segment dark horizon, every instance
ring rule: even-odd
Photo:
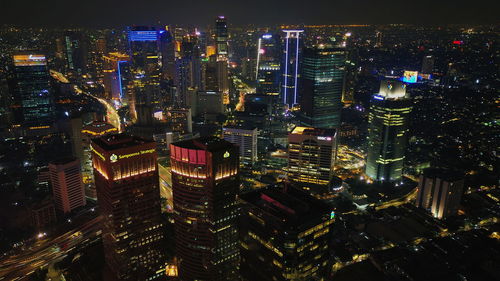
[[[7,1],[1,5],[0,14],[3,24],[11,24],[25,26],[65,26],[69,25],[83,27],[114,27],[138,24],[188,24],[205,26],[212,24],[214,18],[219,15],[226,15],[230,24],[239,25],[259,23],[259,25],[294,24],[320,25],[326,24],[410,24],[436,25],[447,24],[498,24],[498,19],[494,9],[488,9],[489,0],[470,1],[460,0],[456,1],[446,0],[436,2],[428,0],[406,3],[402,1],[388,0],[381,2],[362,0],[354,2],[345,0],[337,1],[305,1],[293,0],[284,2],[256,0],[249,5],[225,0],[208,3],[196,0],[190,0],[169,3],[155,0],[138,2],[129,0],[119,1],[83,1],[70,4],[61,0],[53,0],[48,2],[36,2],[28,6],[22,1]]]

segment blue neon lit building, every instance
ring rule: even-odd
[[[290,108],[298,104],[298,91],[299,67],[302,43],[301,44],[300,35],[304,30],[283,30],[286,34],[284,41],[283,58],[283,62],[281,66],[282,77],[281,82],[281,96],[282,102]]]
[[[257,58],[256,76],[257,84],[257,93],[268,95],[279,95],[281,86],[280,82],[281,74],[280,61],[281,57],[280,40],[277,35],[265,34],[258,39]]]

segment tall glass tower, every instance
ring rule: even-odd
[[[228,35],[227,22],[225,17],[223,16],[218,16],[216,19],[215,27],[215,31],[216,51],[218,56],[222,56],[227,57],[228,55]]]
[[[299,67],[301,48],[300,34],[303,33],[303,30],[283,30],[286,34],[284,42],[283,62],[281,68],[282,76],[281,96],[282,102],[290,108],[298,104],[298,90],[297,88],[299,76]]]
[[[379,93],[372,96],[369,117],[368,140],[368,153],[366,163],[366,172],[367,176],[376,181],[399,181],[402,176],[402,171],[407,140],[408,128],[408,117],[411,111],[411,102],[406,92],[406,85],[399,81],[385,80],[381,82]]]
[[[279,95],[280,91],[280,47],[278,35],[264,34],[258,39],[257,58],[256,76],[257,84],[257,93],[269,95]]]
[[[54,111],[53,92],[50,83],[50,76],[45,55],[38,53],[21,53],[13,55],[13,76],[10,82],[10,87],[12,91],[13,102],[13,114],[15,123],[26,123],[30,124],[49,123],[54,121]]]
[[[308,48],[304,50],[302,62],[301,87],[301,97],[300,101],[301,111],[301,121],[307,126],[325,128],[338,128],[340,125],[340,120],[342,105],[341,101],[344,87],[345,65],[346,52],[344,48],[336,48],[325,45],[320,45],[313,48]]]

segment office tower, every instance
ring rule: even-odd
[[[433,215],[435,217],[440,219],[457,214],[464,186],[464,175],[458,172],[444,169],[431,168],[427,168],[419,178],[418,189],[416,201],[416,206],[422,208],[429,210]]]
[[[88,45],[84,36],[82,32],[78,31],[67,31],[64,35],[64,49],[66,60],[66,66],[69,72],[80,75],[86,73],[87,69],[87,64],[88,56],[87,58],[88,50]]]
[[[340,128],[342,104],[341,100],[343,95],[345,73],[344,68],[346,53],[345,48],[335,48],[325,45],[318,45],[317,47],[304,49],[302,60],[301,89],[300,107],[301,109],[301,122],[307,126],[325,128]]]
[[[424,74],[430,74],[433,72],[434,64],[434,60],[435,62],[434,56],[430,55],[427,55],[423,57],[422,64],[421,72]]]
[[[288,165],[288,178],[291,182],[301,186],[305,184],[315,184],[324,185],[328,184],[332,177],[336,154],[336,141],[337,135],[335,129],[328,129],[305,127],[295,127],[288,137],[289,144],[288,153],[289,164]]]
[[[70,126],[70,133],[72,148],[72,155],[77,158],[81,161],[83,161],[83,154],[82,133],[82,127],[83,125],[82,118],[78,117],[79,118],[72,118],[69,120]]]
[[[137,107],[151,105],[160,110],[161,101],[160,81],[161,75],[161,63],[158,38],[160,33],[155,27],[138,26],[128,28],[128,37],[130,52],[131,65],[130,65],[132,77],[133,94],[129,102],[130,110],[133,117],[137,117],[136,110]]]
[[[13,64],[14,64],[12,76],[9,80],[9,87],[12,97],[12,109],[13,121],[18,124],[42,124],[53,123],[55,116],[54,111],[53,90],[50,83],[50,76],[45,55],[33,52],[34,53],[18,53],[13,56]]]
[[[50,199],[47,198],[43,200],[35,203],[29,206],[29,208],[31,219],[31,225],[37,230],[41,229],[56,222],[56,214],[54,204]]]
[[[330,252],[330,238],[335,214],[327,204],[291,186],[272,186],[240,195],[242,202],[240,225],[241,276],[244,281],[303,280],[328,280]]]
[[[224,113],[223,96],[220,92],[208,91],[193,91],[190,98],[190,102],[189,106],[191,107],[193,117],[194,116],[201,116],[210,115],[214,116],[219,115]]]
[[[86,202],[82,176],[80,169],[80,160],[76,158],[67,158],[49,163],[50,182],[51,182],[54,201],[56,209],[64,213],[68,213],[77,208],[83,206],[85,206]]]
[[[191,62],[192,58],[190,56],[187,56],[176,59],[176,74],[174,79],[174,83],[177,87],[177,96],[176,105],[183,107],[187,105],[188,91],[191,86],[192,75],[191,66],[192,66]]]
[[[169,124],[172,131],[181,135],[186,135],[184,134],[192,133],[192,114],[190,108],[177,108],[166,108],[165,121]]]
[[[228,63],[227,58],[223,57],[218,57],[217,60],[216,64],[217,72],[217,84],[219,91],[223,93],[224,95],[228,95],[229,91],[229,82]]]
[[[300,36],[303,30],[282,30],[286,33],[284,45],[283,62],[281,66],[282,77],[281,80],[281,96],[282,102],[290,108],[293,107],[299,103],[298,94],[299,68],[302,44],[300,38]]]
[[[206,91],[219,91],[218,72],[218,63],[215,55],[213,55],[207,58],[209,59],[204,63],[203,80],[203,86],[202,88]]]
[[[104,74],[103,81],[106,99],[112,99],[120,102],[126,98],[126,88],[127,84],[126,81],[124,68],[128,63],[129,59],[128,55],[116,52],[112,52],[107,55],[103,56],[104,62],[104,68],[103,70]]]
[[[160,31],[160,49],[162,61],[162,73],[164,78],[171,80],[173,80],[175,75],[175,41],[169,29],[164,31]]]
[[[279,37],[277,35],[265,34],[258,39],[257,54],[256,79],[257,83],[257,93],[269,95],[279,95],[281,86],[280,81],[281,76],[280,67],[281,54],[280,41]]]
[[[406,92],[406,85],[399,81],[385,80],[381,82],[379,93],[372,95],[369,115],[367,156],[366,163],[366,172],[367,176],[376,181],[397,181],[401,180],[408,132],[408,117],[411,111],[411,102]]]
[[[225,17],[223,16],[219,16],[216,18],[215,27],[215,34],[216,52],[218,57],[226,57],[227,59],[228,53],[228,36],[227,21]]]
[[[178,142],[171,145],[171,165],[174,205],[175,210],[174,217],[175,222],[176,252],[180,262],[179,267],[179,274],[180,280],[237,280],[239,253],[238,249],[237,210],[236,196],[239,190],[239,161],[238,148],[225,140],[213,137],[208,137]]]
[[[257,160],[257,140],[258,132],[257,128],[250,126],[227,126],[223,128],[223,139],[238,146],[239,147],[240,163],[244,165],[250,165],[254,164]]]
[[[98,204],[102,217],[102,237],[105,256],[106,270],[115,280],[160,280],[164,275],[164,267],[165,263],[163,246],[164,235],[161,217],[159,183],[157,164],[156,146],[155,142],[123,134],[117,134],[93,139],[91,148],[95,182],[97,188]]]

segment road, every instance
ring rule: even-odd
[[[47,267],[52,262],[62,259],[79,246],[84,245],[92,240],[100,238],[100,227],[101,215],[69,231],[51,239],[44,239],[37,242],[28,249],[24,249],[21,253],[0,259],[0,280],[27,280],[28,276],[35,272],[39,268]]]
[[[111,103],[106,100],[105,99],[96,97],[82,90],[76,85],[74,85],[74,90],[79,94],[84,94],[99,101],[103,106],[105,106],[107,112],[106,117],[107,122],[114,126],[115,127],[116,127],[121,133],[122,129],[120,118],[118,113],[116,109]],[[50,69],[50,73],[53,78],[61,82],[62,83],[70,83],[70,81],[61,73]]]
[[[256,89],[251,87],[235,75],[232,78],[235,88],[238,90],[239,94],[238,101],[235,108],[238,112],[239,111],[243,110],[244,106],[244,96],[247,94],[251,93],[255,93]]]

